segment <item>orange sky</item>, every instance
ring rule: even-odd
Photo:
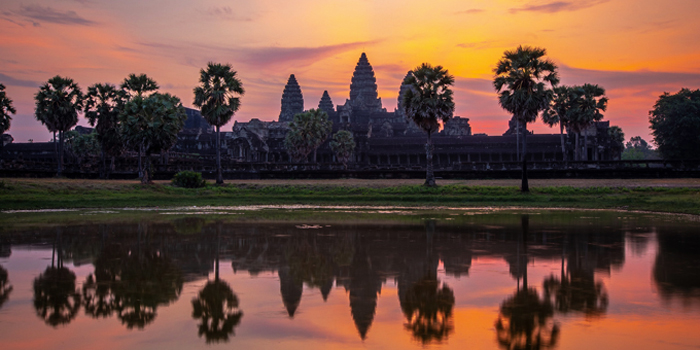
[[[595,83],[606,88],[610,101],[606,119],[622,127],[627,137],[640,135],[649,140],[648,113],[660,93],[700,87],[700,47],[698,40],[700,7],[695,0],[441,0],[430,2],[409,0],[353,1],[328,0],[186,1],[179,0],[119,1],[95,0],[4,0],[0,12],[0,80],[18,110],[9,133],[19,142],[49,140],[49,133],[33,118],[33,97],[40,84],[57,74],[74,78],[83,89],[96,82],[120,83],[129,73],[146,73],[159,83],[162,90],[179,96],[185,106],[192,106],[192,90],[197,83],[198,71],[209,61],[231,63],[240,75],[247,92],[235,120],[275,120],[278,116],[282,91],[289,74],[295,74],[303,90],[306,109],[316,107],[324,89],[328,90],[335,105],[348,99],[351,74],[362,51],[366,52],[377,76],[380,96],[387,110],[394,110],[400,83],[406,72],[422,62],[445,66],[455,77],[456,115],[470,118],[473,132],[502,135],[510,117],[499,106],[491,84],[492,70],[503,51],[524,44],[547,48],[549,57],[558,63],[563,84]],[[533,127],[537,133],[558,132],[538,122]]]

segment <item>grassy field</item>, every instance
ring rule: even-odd
[[[65,179],[0,179],[0,210],[79,208],[165,207],[178,206],[225,206],[269,204],[360,205],[391,205],[433,207],[510,207],[620,209],[696,214],[700,216],[700,182],[696,179],[644,180],[567,180],[573,184],[565,187],[564,180],[532,180],[530,194],[520,194],[515,180],[441,181],[438,188],[424,188],[419,180],[364,180],[230,181],[224,186],[209,185],[200,189],[175,188],[165,181],[145,186],[133,181],[76,180]]]

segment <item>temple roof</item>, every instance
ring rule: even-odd
[[[281,112],[279,118],[279,122],[291,122],[295,114],[304,112],[304,104],[302,92],[294,74],[291,74],[285,87],[284,90],[281,101]]]

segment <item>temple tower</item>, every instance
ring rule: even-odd
[[[304,110],[304,103],[301,89],[293,73],[291,74],[285,87],[284,90],[281,101],[281,112],[279,116],[279,122],[291,122],[295,114],[302,113]]]
[[[403,99],[405,92],[409,90],[411,86],[404,84],[402,79],[402,83],[400,87],[399,94],[397,100],[397,109],[396,111],[397,115],[406,117],[405,112],[403,106]],[[404,80],[410,76],[411,72],[409,71],[406,75],[404,79]]]
[[[325,112],[330,116],[334,111],[334,106],[332,101],[327,91],[328,90],[324,91],[321,99],[319,103],[318,108]]]
[[[351,80],[350,91],[350,97],[349,101],[354,110],[361,110],[378,111],[382,110],[382,105],[381,100],[378,96],[376,80],[373,69],[369,62],[365,53],[362,53],[360,58],[357,64]]]

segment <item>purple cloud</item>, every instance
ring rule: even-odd
[[[28,87],[32,87],[32,88],[36,87],[38,88],[41,84],[37,82],[26,80],[18,79],[7,75],[2,73],[0,73],[0,83],[4,83],[2,84],[9,86]]]
[[[45,22],[58,24],[73,25],[91,26],[96,24],[96,22],[81,17],[74,11],[60,12],[50,7],[46,7],[38,5],[29,5],[21,7],[17,14],[31,20],[36,27],[42,22]]]
[[[541,4],[535,4],[531,3],[519,8],[512,8],[508,11],[513,14],[520,12],[530,12],[553,13],[568,11],[575,11],[595,6],[604,3],[611,1],[609,0],[580,0],[576,1],[557,1]]]

